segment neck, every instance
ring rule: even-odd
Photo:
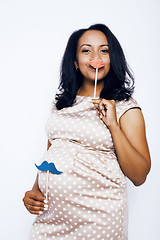
[[[79,89],[77,94],[79,95],[86,96],[94,96],[94,81],[85,81]],[[96,93],[96,97],[100,97],[101,90],[103,89],[104,85],[104,81],[98,80],[97,82]]]

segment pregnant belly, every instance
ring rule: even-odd
[[[109,153],[108,156],[103,154],[99,154],[95,152],[88,150],[86,151],[79,148],[75,147],[73,143],[57,143],[46,152],[41,160],[42,161],[46,160],[46,161],[54,163],[58,171],[62,171],[62,174],[55,174],[49,173],[48,181],[49,189],[49,198],[54,198],[54,201],[59,200],[61,198],[68,200],[78,200],[84,197],[91,197],[95,198],[97,197],[110,198],[111,196],[116,199],[122,197],[125,190],[126,185],[126,181],[125,177],[121,171],[118,163],[114,155]],[[39,187],[43,194],[46,195],[46,190],[47,172],[39,172]]]
[[[110,228],[110,223],[113,222],[118,229],[123,229],[126,224],[126,221],[124,217],[127,211],[127,207],[125,185],[125,178],[119,167],[118,163],[114,155],[110,154],[102,154],[88,150],[86,152],[84,149],[76,147],[72,144],[66,144],[59,146],[59,145],[49,149],[43,156],[42,161],[46,160],[49,162],[53,162],[58,170],[64,172],[58,175],[49,173],[49,208],[47,212],[37,217],[36,223],[46,223],[53,224],[54,228],[53,236],[61,230],[68,231],[70,226],[76,228],[76,226],[82,225],[86,226],[92,224],[99,226],[101,234],[104,229],[104,239],[106,239],[106,227]],[[41,191],[45,194],[46,188],[46,182],[47,172],[39,172],[39,186]],[[111,237],[113,233],[109,235]],[[93,233],[93,238],[95,234]]]

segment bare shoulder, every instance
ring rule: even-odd
[[[141,130],[141,131],[145,129],[145,124],[144,117],[140,108],[132,108],[128,110],[121,116],[120,121],[120,125],[121,129],[122,129],[131,130],[129,131],[135,130],[136,127],[137,130]]]

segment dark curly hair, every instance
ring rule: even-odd
[[[71,35],[68,41],[62,60],[60,74],[60,83],[58,88],[61,93],[56,93],[55,99],[57,100],[56,105],[57,109],[63,109],[61,108],[72,106],[75,100],[78,90],[81,86],[83,81],[83,77],[80,71],[76,71],[75,65],[77,48],[78,42],[80,38],[86,31],[91,30],[98,30],[104,33],[107,38],[109,47],[110,63],[110,69],[107,75],[104,79],[104,86],[100,94],[100,98],[104,98],[108,100],[114,99],[115,101],[126,100],[130,98],[133,93],[134,89],[134,78],[128,65],[121,46],[117,39],[106,25],[102,24],[97,24],[89,26],[89,28],[77,30]]]

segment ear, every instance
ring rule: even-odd
[[[74,63],[76,70],[78,70],[79,66],[78,68],[78,64],[75,60]]]

